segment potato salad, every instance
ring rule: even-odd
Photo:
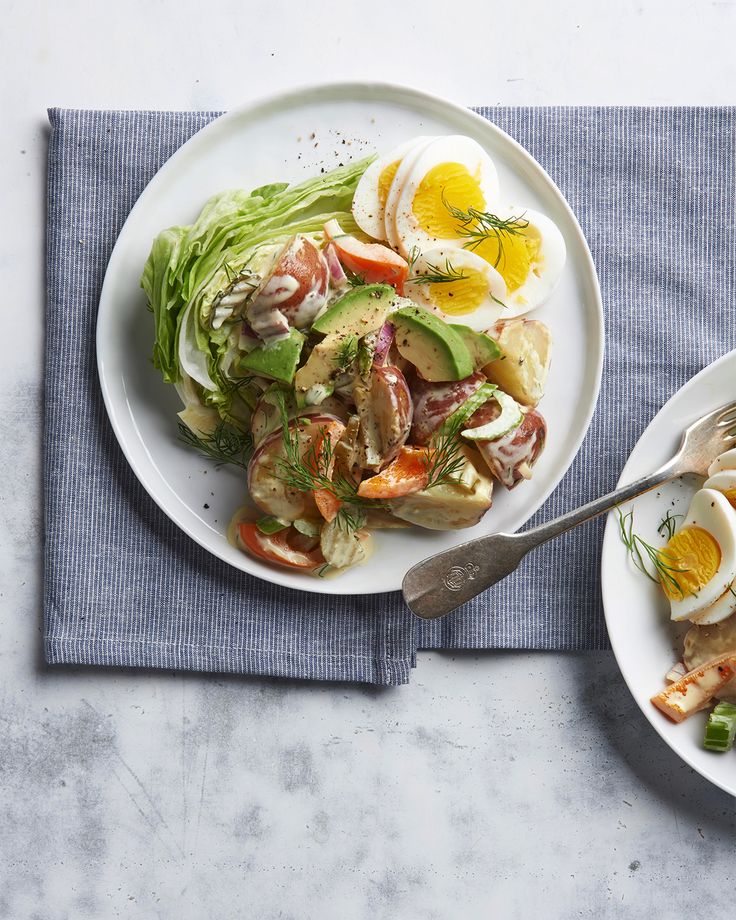
[[[292,187],[278,182],[249,192],[229,190],[208,200],[194,225],[167,229],[155,239],[141,279],[155,322],[154,364],[180,395],[179,438],[216,461],[240,467],[251,502],[233,513],[230,537],[241,550],[265,562],[323,577],[367,560],[375,531],[385,528],[461,529],[476,525],[492,506],[494,488],[513,489],[531,477],[545,445],[546,423],[539,409],[550,365],[551,333],[541,321],[525,316],[548,299],[565,265],[565,244],[550,218],[504,198],[494,163],[481,146],[467,136],[415,137],[385,155],[349,164]]]

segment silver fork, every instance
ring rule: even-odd
[[[512,573],[526,554],[536,547],[624,502],[685,474],[707,475],[707,468],[716,456],[736,443],[736,402],[732,402],[709,413],[691,424],[684,432],[679,449],[673,458],[654,473],[608,494],[560,517],[525,531],[512,534],[500,533],[474,540],[428,558],[410,569],[404,578],[402,588],[404,599],[414,614],[427,620],[444,616]]]

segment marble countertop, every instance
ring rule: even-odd
[[[242,3],[211,0],[204,14],[193,0],[99,4],[30,1],[5,4],[0,48],[4,129],[0,137],[3,215],[0,227],[0,269],[4,294],[0,400],[6,435],[0,441],[0,464],[6,473],[0,510],[0,918],[47,920],[256,918],[260,920],[467,920],[523,917],[684,917],[707,905],[711,912],[732,907],[736,818],[733,799],[693,773],[655,735],[631,699],[611,654],[421,653],[409,687],[386,689],[247,678],[45,666],[41,656],[43,244],[47,106],[123,108],[219,109],[301,82],[334,79],[386,79],[420,86],[466,104],[617,103],[733,103],[735,4],[636,0],[613,5],[532,1],[520,6],[469,0],[451,14],[445,4],[374,0],[369,8],[323,1],[295,14],[285,0]]]

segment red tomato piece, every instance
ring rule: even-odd
[[[403,285],[408,276],[408,263],[392,249],[380,243],[365,243],[343,232],[338,222],[333,219],[324,226],[325,237],[332,242],[341,264],[360,277],[367,283],[385,283],[394,286],[399,294],[403,294]]]
[[[248,552],[257,558],[283,566],[303,570],[313,570],[325,564],[325,560],[319,547],[308,552],[294,548],[289,542],[291,528],[272,534],[265,534],[258,530],[257,525],[253,523],[243,522],[238,525],[238,530],[241,543]]]

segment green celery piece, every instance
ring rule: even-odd
[[[709,716],[704,735],[703,745],[706,749],[719,752],[726,752],[732,749],[736,732],[736,706],[726,702],[719,702]]]
[[[290,523],[272,516],[264,516],[256,522],[257,529],[264,534],[271,534],[276,533],[289,527]]]
[[[486,402],[490,399],[498,388],[496,384],[483,383],[476,392],[469,397],[461,406],[446,419],[442,426],[444,430],[454,430],[464,427],[466,421]]]

